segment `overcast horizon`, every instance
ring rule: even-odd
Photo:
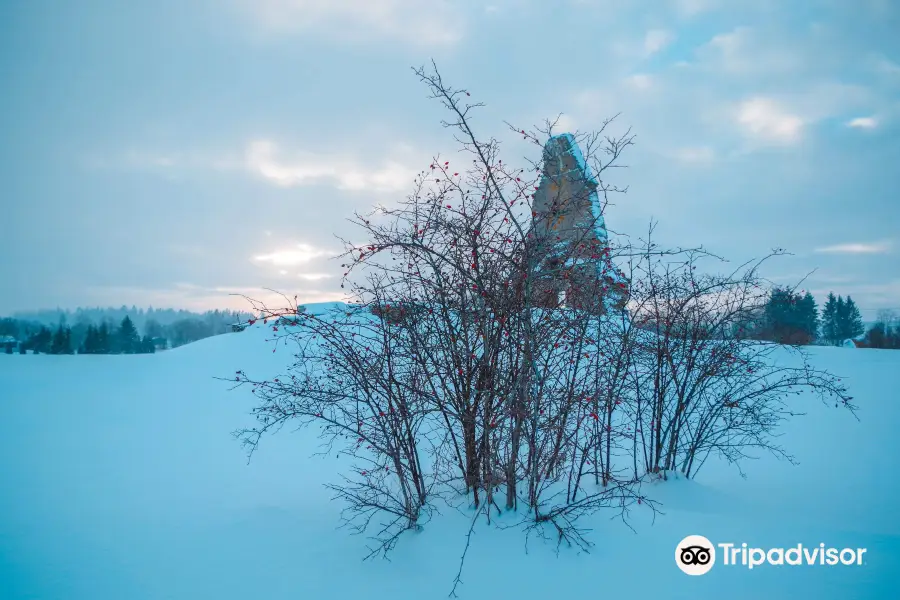
[[[672,246],[703,246],[738,263],[783,246],[792,256],[779,259],[765,272],[776,283],[802,283],[822,303],[827,292],[852,296],[869,322],[882,307],[900,311],[900,167],[900,6],[889,0],[778,2],[771,0],[566,0],[554,4],[532,0],[432,1],[426,10],[414,0],[208,0],[33,2],[0,4],[0,130],[0,172],[5,226],[0,241],[0,315],[56,307],[136,305],[197,310],[249,307],[236,293],[267,299],[269,287],[308,302],[341,298],[337,235],[353,237],[346,220],[355,211],[400,199],[412,189],[412,178],[438,153],[452,156],[457,148],[439,122],[446,116],[410,70],[434,59],[446,80],[488,105],[474,119],[480,134],[504,139],[510,160],[521,160],[523,148],[505,134],[504,120],[527,127],[562,113],[561,130],[591,130],[616,113],[619,131],[629,126],[637,136],[614,183],[630,187],[605,214],[610,231],[638,237],[655,218],[659,243]]]

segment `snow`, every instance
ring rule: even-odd
[[[336,459],[311,456],[319,449],[314,430],[288,431],[265,439],[251,462],[229,432],[251,424],[249,390],[227,391],[227,384],[214,377],[230,377],[239,369],[275,376],[292,358],[281,346],[274,354],[261,323],[239,333],[226,334],[155,355],[89,356],[1,355],[0,364],[0,599],[262,599],[301,598],[415,600],[447,597],[465,544],[469,516],[445,509],[425,523],[423,531],[403,538],[389,560],[363,561],[365,540],[339,528],[339,508],[321,484],[337,480]],[[745,464],[746,480],[727,464],[709,463],[694,481],[675,479],[651,485],[645,493],[663,503],[664,515],[634,512],[630,529],[602,512],[585,523],[597,545],[589,555],[531,539],[526,550],[521,530],[477,527],[458,591],[463,599],[624,598],[890,598],[900,583],[900,519],[897,515],[900,406],[894,394],[900,377],[900,351],[819,347],[811,349],[814,364],[843,376],[861,409],[858,422],[847,412],[802,396],[796,400],[808,415],[792,419],[780,441],[800,460],[797,466],[765,456]],[[693,533],[716,541],[763,546],[819,545],[869,549],[862,566],[714,567],[708,575],[690,578],[677,569],[672,558],[678,541]]]

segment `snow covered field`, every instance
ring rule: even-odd
[[[417,600],[447,597],[466,541],[467,517],[448,510],[432,519],[422,532],[403,538],[389,561],[362,562],[366,541],[339,529],[339,507],[321,485],[336,478],[335,460],[311,456],[318,447],[313,431],[289,432],[265,439],[251,463],[229,432],[251,423],[249,390],[227,391],[227,384],[213,379],[245,368],[257,375],[280,372],[289,356],[280,349],[273,354],[260,327],[220,336],[156,355],[70,356],[0,356],[0,599],[332,599]],[[798,396],[808,415],[791,421],[781,442],[801,461],[797,467],[768,457],[745,464],[746,480],[725,464],[707,464],[695,481],[671,481],[651,486],[646,494],[664,503],[662,516],[633,514],[633,530],[601,513],[591,521],[593,553],[577,554],[532,539],[526,555],[522,531],[478,528],[457,590],[462,599],[615,598],[900,598],[900,352],[814,347],[814,363],[845,378],[860,408],[858,422],[847,412]],[[675,546],[688,534],[758,547],[827,546],[868,549],[861,566],[716,566],[704,577],[688,577],[674,563]]]

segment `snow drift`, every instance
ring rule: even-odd
[[[336,480],[335,459],[314,456],[319,449],[314,430],[285,431],[264,441],[251,463],[230,432],[249,423],[250,391],[229,392],[221,380],[241,368],[276,375],[291,359],[282,347],[273,353],[264,328],[255,325],[244,332],[224,335],[155,355],[69,356],[0,355],[0,597],[13,599],[308,598],[416,600],[447,597],[465,544],[469,517],[450,510],[434,516],[420,533],[405,535],[389,560],[362,561],[366,541],[339,528],[339,509],[322,485]],[[726,596],[732,598],[891,598],[900,583],[900,521],[895,510],[900,484],[893,467],[898,454],[900,352],[813,348],[813,363],[844,377],[858,403],[860,420],[811,399],[798,399],[807,415],[791,420],[781,441],[800,460],[798,467],[766,457],[745,464],[746,480],[727,464],[708,464],[694,482],[674,479],[652,485],[647,494],[663,503],[661,517],[633,513],[631,528],[600,513],[587,524],[596,547],[587,555],[532,539],[526,549],[522,532],[481,526],[475,530],[458,593],[463,598],[629,597],[688,598]],[[672,558],[679,540],[694,533],[715,541],[763,547],[826,546],[868,548],[862,566],[716,566],[704,577],[689,577],[677,569]]]

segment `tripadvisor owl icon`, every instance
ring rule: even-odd
[[[706,574],[715,564],[715,548],[712,542],[703,536],[697,535],[689,535],[676,545],[675,554],[675,561],[678,567],[685,573],[693,576]]]

